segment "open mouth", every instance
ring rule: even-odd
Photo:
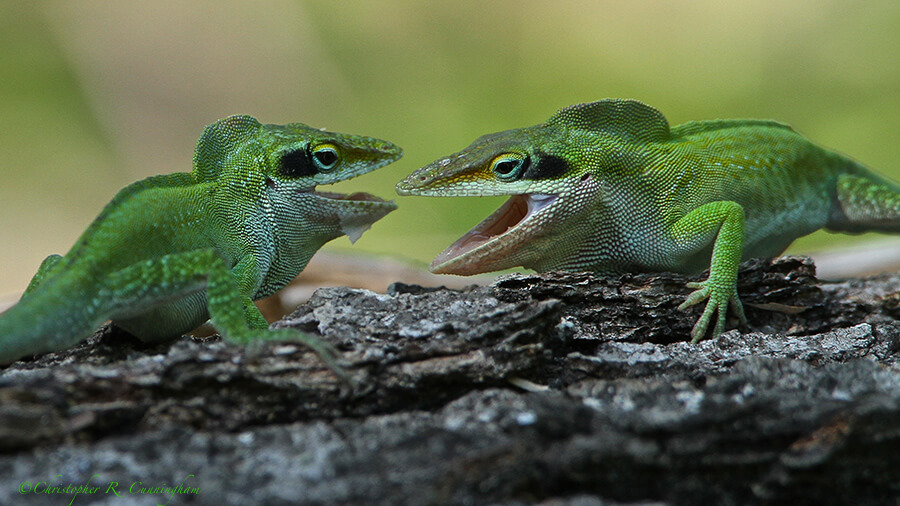
[[[549,194],[522,194],[512,196],[499,208],[437,256],[431,264],[431,270],[437,272],[439,267],[449,262],[490,243],[507,239],[518,239],[523,237],[512,237],[531,217],[557,200],[558,196]]]

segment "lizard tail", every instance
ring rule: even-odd
[[[79,307],[80,298],[65,290],[52,290],[41,287],[26,294],[18,303],[0,316],[0,365],[4,365],[30,355],[69,348],[87,337],[104,322],[91,317],[83,306]]]
[[[873,231],[900,233],[900,186],[874,175],[862,174],[843,174],[837,177],[832,213],[826,226],[829,230],[854,233]]]

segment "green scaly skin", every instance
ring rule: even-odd
[[[743,324],[747,322],[736,289],[738,265],[743,258],[777,256],[795,239],[821,228],[852,233],[873,230],[900,233],[900,188],[850,159],[817,146],[782,123],[758,120],[724,120],[691,122],[671,128],[661,112],[636,100],[610,99],[563,108],[543,124],[481,136],[467,148],[416,171],[396,186],[400,195],[451,196],[513,195],[503,206],[439,255],[430,268],[437,273],[468,275],[521,266],[539,271],[556,270],[607,272],[671,271],[694,274],[710,267],[708,280],[690,285],[694,289],[680,309],[708,301],[691,334],[694,343],[704,337],[714,316],[713,338],[724,330],[728,305]]]
[[[315,252],[327,242],[346,234],[354,241],[375,222],[397,208],[395,204],[367,194],[341,195],[316,191],[316,186],[353,178],[393,162],[403,154],[399,147],[378,139],[322,131],[302,124],[263,125],[250,116],[236,115],[206,126],[196,148],[192,172],[155,176],[132,184],[118,193],[65,256],[52,255],[44,261],[19,303],[0,318],[0,364],[34,354],[65,349],[86,338],[107,319],[145,341],[169,340],[195,328],[209,319],[224,339],[241,344],[259,340],[295,340],[313,349],[335,370],[336,351],[321,340],[292,329],[268,329],[268,324],[252,301],[275,293],[302,271]]]

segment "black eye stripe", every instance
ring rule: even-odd
[[[526,167],[521,178],[531,180],[554,179],[560,177],[569,171],[569,165],[567,161],[561,157],[553,155],[538,153],[538,162],[529,167]]]
[[[526,156],[523,161],[521,172],[523,174],[527,173],[531,165],[531,158],[530,156]]]
[[[317,173],[316,169],[310,159],[309,155],[305,149],[298,149],[293,151],[287,152],[282,155],[280,161],[279,173],[283,176],[293,178],[311,176]]]

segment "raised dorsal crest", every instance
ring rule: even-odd
[[[569,106],[558,111],[548,120],[546,124],[561,125],[575,129],[603,132],[632,141],[663,141],[669,137],[669,124],[663,114],[653,107],[633,99],[605,99],[599,101]]]
[[[245,115],[233,115],[210,124],[204,130],[196,146],[193,164],[196,177],[201,181],[210,181],[220,175],[223,164],[233,155],[236,148],[246,143],[251,136],[256,134],[261,125],[255,118]]]

